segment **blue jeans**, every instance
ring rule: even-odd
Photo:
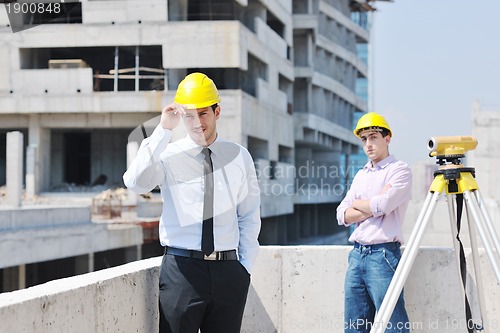
[[[344,328],[344,333],[367,333],[371,330],[376,312],[380,307],[398,264],[401,257],[400,244],[396,243],[388,243],[364,246],[356,243],[354,249],[349,253],[348,262],[348,268],[345,280],[345,295]],[[406,310],[404,304],[403,293],[402,291],[386,329],[385,333],[409,333],[409,322]]]

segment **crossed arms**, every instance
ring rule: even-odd
[[[354,199],[351,206],[347,208],[344,214],[344,223],[347,225],[360,222],[365,220],[373,215],[370,204],[370,199]],[[392,186],[389,182],[383,188],[379,194],[380,195],[387,193]]]

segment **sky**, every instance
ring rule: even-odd
[[[370,65],[370,94],[369,109],[385,116],[394,134],[390,146],[390,153],[411,165],[419,161],[434,163],[436,159],[428,157],[427,143],[429,138],[435,136],[472,135],[472,111],[475,101],[480,102],[481,108],[500,109],[500,0],[479,0],[475,1],[455,0],[397,0],[393,2],[375,1],[377,9],[373,17],[371,34]]]

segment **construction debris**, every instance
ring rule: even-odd
[[[127,190],[123,188],[118,188],[114,189],[109,189],[102,192],[92,199],[92,214],[106,219],[119,218],[122,216],[122,202],[126,201],[127,197]]]

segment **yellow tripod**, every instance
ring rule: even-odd
[[[426,226],[435,208],[441,194],[446,192],[449,215],[453,234],[458,236],[457,217],[453,200],[454,196],[460,199],[463,197],[466,209],[475,275],[478,291],[478,297],[482,320],[480,324],[468,322],[470,332],[481,331],[487,333],[489,329],[481,323],[487,323],[486,312],[479,262],[477,236],[478,232],[499,283],[500,279],[499,257],[500,243],[484,201],[480,193],[478,185],[475,179],[475,168],[465,167],[460,163],[460,158],[464,157],[464,152],[473,149],[477,146],[477,141],[471,137],[436,137],[430,139],[428,147],[431,151],[430,156],[437,156],[439,167],[434,174],[434,178],[423,206],[386,294],[380,308],[377,313],[370,333],[383,333],[385,330],[417,254]],[[464,271],[461,270],[461,244],[458,237],[453,241],[458,266],[465,286]],[[461,215],[461,202],[457,201],[457,210]],[[465,290],[461,296],[466,297]],[[466,311],[468,306],[466,301]]]

